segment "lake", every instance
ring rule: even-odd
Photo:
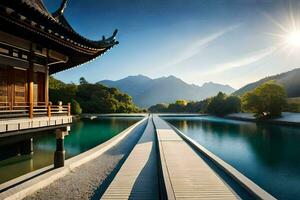
[[[300,199],[300,128],[298,127],[247,122],[238,121],[226,119],[206,116],[200,117],[162,117],[184,133],[234,167],[261,187],[278,199]]]
[[[77,121],[72,124],[70,134],[65,137],[65,142],[66,158],[70,158],[90,149],[108,140],[143,118],[137,117],[106,117],[92,120],[84,119]],[[36,170],[49,165],[53,164],[53,158],[56,147],[55,133],[49,133],[34,138],[33,141],[34,154],[30,155],[15,156],[5,160],[0,161],[0,183],[4,182],[32,171]],[[5,152],[0,152],[1,154]]]

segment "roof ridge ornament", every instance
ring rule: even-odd
[[[67,0],[63,0],[61,4],[59,9],[53,13],[53,17],[57,19],[59,19],[60,16],[62,16],[67,5]]]

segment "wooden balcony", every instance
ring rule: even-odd
[[[28,131],[31,129],[45,128],[47,127],[49,128],[63,125],[72,123],[71,109],[70,104],[64,105],[53,105],[50,103],[48,104],[44,102],[36,102],[32,104],[25,102],[24,103],[20,102],[16,103],[12,105],[7,102],[0,102],[0,137],[6,136],[6,133],[10,133],[14,132],[18,134],[22,131]]]

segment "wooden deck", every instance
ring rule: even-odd
[[[163,175],[168,199],[238,199],[237,195],[225,184],[222,180],[205,162],[167,123],[155,115],[153,119],[158,138],[158,143]]]
[[[150,117],[146,128],[143,134],[137,144],[134,148],[117,174],[103,195],[101,199],[136,199],[141,200],[145,199],[154,200],[159,199],[158,171],[157,166],[156,142],[153,123],[151,117]]]

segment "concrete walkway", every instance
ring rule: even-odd
[[[236,195],[223,181],[206,163],[168,124],[157,116],[154,116],[153,119],[157,134],[160,158],[162,167],[162,171],[168,199],[223,199],[238,199]]]
[[[153,118],[149,118],[147,126],[142,136],[117,174],[105,192],[101,199],[134,199],[141,200],[145,199],[154,200],[159,199],[159,190],[157,165],[156,144],[155,134],[152,119]]]
[[[128,155],[138,141],[145,126],[144,122],[143,124],[135,128],[120,142],[98,157],[79,166],[72,170],[72,172],[61,178],[57,180],[49,185],[26,197],[25,200],[45,200],[43,199],[52,200],[67,200],[80,199],[84,200],[93,198],[97,198],[97,191],[107,179],[114,170]],[[1,194],[0,197],[1,200]]]

